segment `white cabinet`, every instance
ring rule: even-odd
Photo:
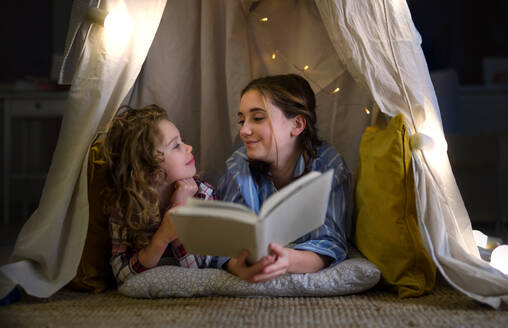
[[[12,220],[26,220],[37,207],[55,146],[66,102],[67,92],[39,92],[17,91],[0,94],[0,104],[3,114],[3,201],[3,221],[6,225]]]

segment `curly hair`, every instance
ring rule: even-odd
[[[160,223],[159,205],[159,195],[153,184],[154,176],[167,174],[159,167],[164,159],[162,153],[156,149],[161,140],[162,136],[158,127],[158,123],[163,120],[168,120],[167,112],[156,105],[150,105],[139,109],[135,109],[128,106],[120,107],[120,113],[111,122],[104,144],[104,151],[107,172],[106,177],[106,187],[104,191],[105,209],[111,216],[123,218],[124,224],[133,238],[134,247],[140,249],[148,245],[151,237]]]
[[[312,167],[312,163],[317,154],[317,147],[323,143],[318,137],[316,125],[317,118],[315,108],[316,104],[315,95],[312,89],[306,79],[296,74],[287,74],[285,75],[276,75],[259,78],[252,81],[242,90],[241,96],[251,90],[257,91],[265,98],[281,110],[286,118],[293,118],[297,115],[302,115],[306,120],[306,125],[304,131],[297,137],[303,150],[305,166],[304,174],[310,172]],[[253,160],[250,164],[251,169],[258,174],[266,174],[269,168],[267,163]]]

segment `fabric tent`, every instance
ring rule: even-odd
[[[204,170],[204,176],[214,183],[223,168],[224,160],[238,144],[235,117],[241,88],[253,78],[261,75],[294,72],[304,75],[310,82],[317,95],[319,127],[322,136],[343,153],[349,166],[354,169],[357,165],[360,136],[366,124],[403,113],[412,135],[427,135],[433,140],[434,147],[413,147],[413,163],[419,225],[426,248],[442,274],[450,284],[472,298],[496,308],[504,301],[508,304],[508,278],[480,258],[473,238],[470,221],[451,171],[437,101],[420,45],[421,39],[413,24],[406,2],[402,0],[228,1],[163,1],[110,0],[99,5],[110,12],[128,12],[133,22],[132,33],[125,43],[112,49],[105,28],[83,24],[83,15],[90,1],[75,1],[69,32],[68,45],[69,55],[62,69],[62,81],[73,81],[58,143],[39,207],[22,229],[15,246],[11,264],[1,267],[1,297],[19,283],[29,294],[46,298],[72,279],[76,272],[86,235],[88,217],[86,175],[87,150],[97,133],[103,131],[121,102],[136,106],[156,103],[168,109],[170,117],[183,132],[188,142],[194,146],[199,168]]]

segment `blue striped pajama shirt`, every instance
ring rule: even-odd
[[[332,259],[331,266],[339,263],[347,257],[347,238],[350,234],[351,226],[352,195],[351,190],[351,175],[342,156],[331,146],[325,144],[317,148],[317,155],[312,164],[312,171],[325,172],[330,169],[334,169],[334,176],[324,225],[294,241],[290,246],[295,249],[311,251],[318,254],[327,256]],[[231,157],[226,161],[227,171],[220,179],[217,190],[217,195],[219,200],[227,201],[244,204],[258,214],[263,202],[271,195],[277,191],[272,179],[268,176],[262,176],[257,182],[252,176],[245,147],[241,147],[233,153]],[[300,156],[294,171],[294,177],[298,177],[303,173],[305,166],[303,156]]]

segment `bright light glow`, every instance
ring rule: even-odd
[[[473,230],[473,235],[475,242],[478,247],[487,248],[488,236],[482,233],[481,231],[477,230]]]
[[[340,91],[340,88],[336,87],[338,88],[335,88],[332,92],[332,94],[334,94]]]
[[[369,114],[371,113],[369,109],[365,107],[364,110],[367,115],[371,115]]]
[[[430,137],[422,133],[415,133],[417,134],[413,134],[410,138],[410,145],[412,149],[427,150],[427,151],[433,149],[435,145],[434,140]]]
[[[491,260],[490,265],[504,273],[506,275],[508,275],[508,245],[501,245],[497,247],[496,247],[492,253],[491,256]]]
[[[273,53],[271,57],[274,61],[276,58],[276,53]]]
[[[305,65],[303,69],[305,70],[305,71],[309,69],[309,65]]]
[[[269,18],[265,17],[258,20],[261,22],[266,22],[269,20],[267,19]]]
[[[133,30],[133,22],[131,18],[125,10],[117,10],[115,11],[111,11],[106,17],[104,22],[105,36],[106,47],[110,53],[117,54],[121,53],[125,48],[129,40]]]

